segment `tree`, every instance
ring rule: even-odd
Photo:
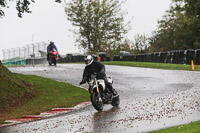
[[[157,31],[154,32],[153,37],[150,38],[151,50],[156,51],[168,51],[176,49],[182,49],[186,48],[186,47],[183,42],[181,35],[184,32],[182,31],[181,31],[184,24],[184,15],[182,11],[175,7],[171,6],[169,11],[166,12],[167,14],[163,16],[162,20],[158,21],[159,26],[158,27]],[[180,43],[181,45],[181,46],[179,45]]]
[[[84,49],[88,53],[107,52],[105,53],[110,54],[112,55],[114,51],[118,49],[121,44],[123,37],[123,35],[127,33],[129,27],[128,22],[126,26],[123,21],[124,21],[124,17],[123,17],[126,13],[121,11],[121,5],[122,5],[124,1],[120,2],[118,1],[120,0],[89,0],[85,1],[81,0],[72,0],[71,2],[67,4],[66,11],[67,17],[68,15],[68,20],[72,22],[72,24],[78,28],[78,30],[74,30],[74,33],[78,36],[76,41],[79,47],[79,48]]]
[[[147,51],[148,45],[148,37],[147,39],[146,35],[142,35],[138,34],[136,36],[135,34],[134,41],[132,43],[132,48],[134,52],[135,50],[135,53],[144,53],[145,51],[146,49]]]
[[[158,28],[150,39],[150,43],[151,47],[150,46],[151,51],[160,51],[179,50],[192,49],[196,49],[200,47],[200,15],[199,17],[200,9],[200,1],[198,0],[173,0],[173,2],[170,8],[163,17],[158,23]]]
[[[32,4],[30,3],[35,1],[33,0],[17,0],[16,3],[16,8],[18,12],[18,17],[22,17],[22,14],[25,13],[31,13],[30,9],[29,11],[29,5]],[[6,0],[0,0],[0,6],[2,7],[6,7],[7,5],[7,4]],[[2,9],[0,9],[0,17],[1,17],[5,15]]]
[[[190,44],[190,46],[194,49],[200,48],[200,1],[198,0],[174,0],[178,2],[183,2],[185,3],[182,8],[182,10],[186,11],[185,12],[186,18],[186,24],[187,24],[185,28],[187,31],[187,38],[186,43]]]
[[[16,9],[18,13],[18,17],[20,17],[21,18],[23,13],[31,13],[31,12],[29,8],[30,4],[35,2],[35,0],[17,0],[16,3]],[[0,6],[4,8],[7,7],[8,9],[7,2],[6,0],[0,0]],[[1,8],[0,9],[0,17],[3,17],[5,14]],[[55,2],[61,3],[61,0],[55,0]]]
[[[0,5],[1,7],[5,7],[6,5],[6,1],[4,0],[0,0]],[[0,17],[5,15],[4,14],[4,13],[1,9],[0,7]]]
[[[131,49],[130,43],[131,45],[131,43],[129,39],[124,39],[121,44],[120,44],[118,48],[116,48],[113,52],[114,55],[118,55],[120,51],[127,51],[131,53],[133,53]]]

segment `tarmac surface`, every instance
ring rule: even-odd
[[[51,118],[34,121],[0,128],[0,132],[8,133],[13,132],[21,133],[26,132],[49,133],[60,132],[58,133],[67,132],[96,132],[100,133],[111,132],[121,132],[126,133],[143,132],[147,132],[184,124],[200,120],[200,72],[190,71],[165,70],[144,68],[113,66],[108,66],[107,64],[106,69],[107,76],[111,76],[114,82],[113,86],[119,93],[121,102],[119,106],[115,108],[110,105],[105,105],[103,112],[97,112],[91,104],[83,108]],[[58,64],[57,67],[44,65],[30,67],[16,67],[8,68],[13,72],[27,74],[31,74],[46,77],[65,82],[78,86],[81,80],[83,71],[85,66],[84,64]],[[82,85],[81,87],[87,88],[87,85]]]

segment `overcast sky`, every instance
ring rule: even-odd
[[[3,59],[3,54],[2,50],[5,50],[13,48],[22,47],[28,44],[44,41],[53,40],[57,47],[60,54],[72,53],[76,53],[80,52],[76,46],[74,46],[74,41],[73,34],[68,30],[72,27],[70,22],[68,21],[64,11],[64,4],[55,3],[54,0],[35,0],[35,3],[30,6],[32,13],[30,14],[23,14],[23,18],[18,18],[17,13],[15,7],[16,6],[15,2],[8,2],[10,8],[4,9],[6,16],[0,19],[0,41],[1,45],[0,50],[0,59]],[[131,25],[132,29],[128,34],[128,38],[132,40],[135,34],[142,34],[151,35],[151,32],[156,29],[157,25],[157,21],[162,18],[162,17],[169,8],[171,0],[127,0],[127,1],[123,8],[127,10],[128,14],[125,19],[125,21],[131,20]]]

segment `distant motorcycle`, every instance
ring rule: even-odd
[[[51,67],[52,63],[56,66],[57,61],[58,57],[58,51],[55,49],[54,49],[50,51],[49,59],[48,62]]]
[[[106,88],[105,81],[102,79],[98,79],[97,81],[96,76],[97,75],[92,75],[91,78],[88,83],[89,84],[89,88],[88,90],[90,94],[90,99],[94,108],[98,111],[102,111],[103,109],[104,104],[110,104],[115,107],[119,105],[120,103],[120,99],[118,94],[115,98],[112,93],[112,92],[108,91],[110,90]],[[108,82],[113,83],[112,78],[109,77],[108,80]]]

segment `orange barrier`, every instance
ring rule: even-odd
[[[97,59],[100,63],[101,60],[101,57],[97,57]]]
[[[191,70],[194,70],[194,64],[192,59],[191,62]]]

